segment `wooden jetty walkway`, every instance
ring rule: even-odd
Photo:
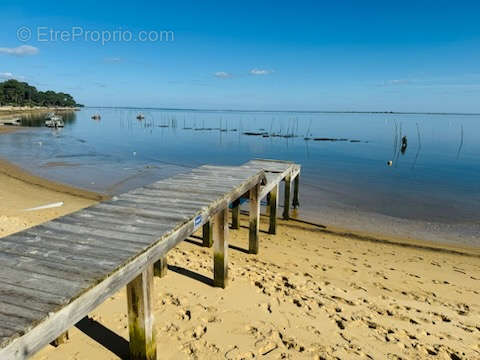
[[[70,328],[123,287],[127,286],[130,355],[133,360],[151,360],[157,358],[152,304],[154,275],[164,276],[166,268],[165,257],[168,251],[202,227],[204,246],[214,246],[214,285],[225,288],[228,278],[228,208],[232,207],[232,229],[239,228],[240,198],[249,197],[249,253],[258,254],[259,232],[260,200],[267,196],[270,219],[269,232],[275,234],[279,185],[285,181],[284,218],[289,219],[291,188],[293,182],[293,207],[298,206],[298,194],[300,166],[290,162],[271,160],[253,160],[237,167],[205,166],[131,191],[85,209],[26,230],[0,239],[0,360],[27,359],[50,342],[61,343]]]

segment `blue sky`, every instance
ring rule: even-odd
[[[92,106],[141,106],[232,109],[402,111],[429,111],[480,112],[480,25],[477,18],[480,11],[479,2],[453,1],[292,1],[187,1],[163,2],[141,1],[115,2],[86,0],[77,2],[2,0],[0,7],[0,80],[12,77],[26,81],[43,90],[50,89],[69,92],[80,102]],[[173,31],[174,41],[163,42],[111,41],[104,44],[80,36],[74,41],[50,40],[48,36],[37,39],[38,31],[64,31],[72,33],[74,27],[83,31],[128,31],[135,37],[142,31]],[[17,29],[27,26],[32,32],[32,38],[25,42],[17,40]]]

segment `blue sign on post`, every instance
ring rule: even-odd
[[[203,216],[199,215],[195,217],[194,222],[194,229],[198,228],[202,223],[202,217]]]

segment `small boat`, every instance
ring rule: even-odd
[[[136,118],[139,120],[142,120],[146,117],[141,113],[139,113]]]
[[[51,120],[51,118],[55,116],[55,113],[54,112],[50,112],[45,116],[45,120]]]
[[[100,120],[101,118],[100,114],[97,113],[93,115],[92,116],[91,118],[95,120]]]
[[[59,116],[54,115],[49,118],[49,119],[45,121],[45,126],[52,128],[62,128],[64,127],[64,123],[62,118]]]

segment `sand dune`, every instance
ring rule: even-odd
[[[191,238],[169,253],[169,272],[165,278],[154,280],[157,294],[154,303],[159,359],[438,359],[480,359],[480,258],[357,240],[324,233],[317,227],[296,222],[282,222],[276,237],[263,233],[260,254],[256,256],[246,254],[248,233],[246,228],[231,232],[230,267],[230,283],[226,290],[211,288],[212,262],[211,250],[200,247],[200,240]],[[47,347],[35,356],[35,360],[94,359],[128,358],[128,336],[125,291],[120,291],[70,331],[70,340],[59,348]]]

